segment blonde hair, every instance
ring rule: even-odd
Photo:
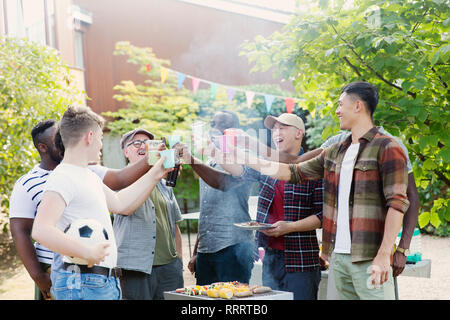
[[[92,111],[89,107],[85,106],[69,106],[67,110],[64,113],[61,119],[59,124],[60,128],[60,133],[62,141],[65,147],[70,147],[76,145],[87,131],[98,128],[102,129],[105,122],[104,118]]]

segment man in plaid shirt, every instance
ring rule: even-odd
[[[260,187],[256,221],[273,224],[273,228],[260,231],[256,233],[258,246],[266,248],[263,263],[263,285],[269,286],[273,289],[294,292],[294,300],[316,300],[321,277],[319,257],[319,248],[316,233],[316,229],[321,227],[323,202],[323,187],[322,180],[305,181],[300,184],[293,184],[275,179],[244,166],[228,166],[224,163],[223,168],[230,171],[234,175],[239,175],[244,179],[260,182]],[[268,116],[263,124],[272,131],[272,138],[278,152],[297,156],[302,152],[301,145],[305,131],[305,127],[301,118],[293,114],[284,113],[278,117]]]
[[[390,267],[394,242],[400,229],[404,213],[408,210],[409,202],[406,195],[408,176],[405,153],[393,138],[380,134],[373,122],[373,116],[378,100],[378,92],[374,86],[366,82],[354,82],[343,88],[336,113],[339,117],[341,130],[351,130],[352,134],[344,142],[333,144],[314,159],[296,165],[280,164],[258,159],[248,159],[249,166],[264,173],[267,167],[271,167],[271,176],[278,179],[298,183],[306,179],[324,178],[323,247],[322,255],[326,260],[334,253],[333,271],[335,275],[336,287],[342,299],[384,299],[384,289],[381,285],[385,283],[392,287],[392,271]]]

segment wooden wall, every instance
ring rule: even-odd
[[[271,72],[248,74],[251,68],[246,57],[239,57],[240,47],[244,40],[251,40],[257,35],[266,36],[282,28],[282,24],[173,0],[73,0],[74,3],[93,13],[93,23],[88,28],[85,34],[85,73],[87,94],[92,100],[87,103],[95,112],[112,111],[125,106],[113,99],[113,87],[123,80],[132,80],[140,84],[144,78],[138,75],[136,66],[127,64],[124,57],[112,56],[116,41],[130,41],[132,45],[152,47],[158,57],[170,60],[172,69],[204,79],[226,85],[236,86],[263,83],[281,83],[273,78]],[[292,90],[291,84],[283,84],[284,89]]]

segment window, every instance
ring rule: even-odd
[[[48,41],[47,45],[48,45],[55,48],[56,47],[56,43],[55,34],[56,33],[55,26],[55,7],[54,0],[46,0],[47,17],[48,35]]]
[[[27,38],[31,41],[43,44],[44,46],[46,43],[46,39],[45,16],[45,7],[44,0],[22,0],[23,12],[23,22],[25,30],[25,34]]]
[[[75,30],[75,67],[82,69],[84,69],[84,62],[83,43],[83,34],[80,30]]]
[[[20,38],[25,37],[31,41],[46,45],[55,46],[54,13],[54,0],[4,0],[3,3],[5,7],[4,9],[6,25],[6,30],[8,35]]]

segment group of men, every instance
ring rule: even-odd
[[[225,155],[211,143],[208,149],[210,158],[207,164],[194,156],[187,145],[180,143],[175,146],[181,156],[200,177],[200,214],[197,241],[187,268],[195,274],[199,286],[221,281],[249,282],[255,258],[255,247],[264,247],[262,283],[275,289],[293,292],[295,299],[317,299],[320,277],[319,243],[315,231],[322,227],[322,258],[329,261],[337,291],[341,299],[391,299],[393,292],[392,279],[403,271],[406,260],[406,253],[417,221],[418,197],[407,151],[400,141],[374,125],[372,116],[378,101],[378,90],[367,82],[355,82],[343,88],[336,113],[339,117],[341,129],[351,131],[329,139],[318,149],[303,154],[302,143],[306,128],[301,118],[292,114],[266,117],[264,124],[271,132],[276,151],[260,143],[255,151],[265,158],[237,149]],[[181,237],[177,224],[182,218],[173,191],[162,182],[170,170],[164,168],[162,158],[152,167],[148,166],[146,140],[154,140],[153,133],[138,128],[123,135],[120,146],[130,163],[123,170],[113,170],[90,163],[99,161],[102,133],[103,119],[85,107],[69,107],[60,122],[46,121],[38,124],[32,131],[33,141],[41,157],[41,163],[17,181],[12,194],[10,212],[11,230],[19,255],[43,298],[70,299],[163,299],[163,292],[183,287]],[[89,247],[67,237],[63,231],[74,220],[87,217],[97,219],[112,235],[112,240]],[[253,231],[237,228],[234,223],[250,221],[248,201],[253,181],[259,183],[257,221],[272,224],[272,228],[256,232],[256,246]],[[239,120],[233,112],[222,111],[215,114],[211,122],[210,136],[223,135],[226,129],[239,127]],[[73,265],[62,260],[62,255],[84,258],[89,264],[79,266],[74,286]],[[403,222],[402,238],[394,253],[394,243]],[[110,218],[110,212],[114,214],[114,223]],[[37,241],[34,248],[32,238]]]

